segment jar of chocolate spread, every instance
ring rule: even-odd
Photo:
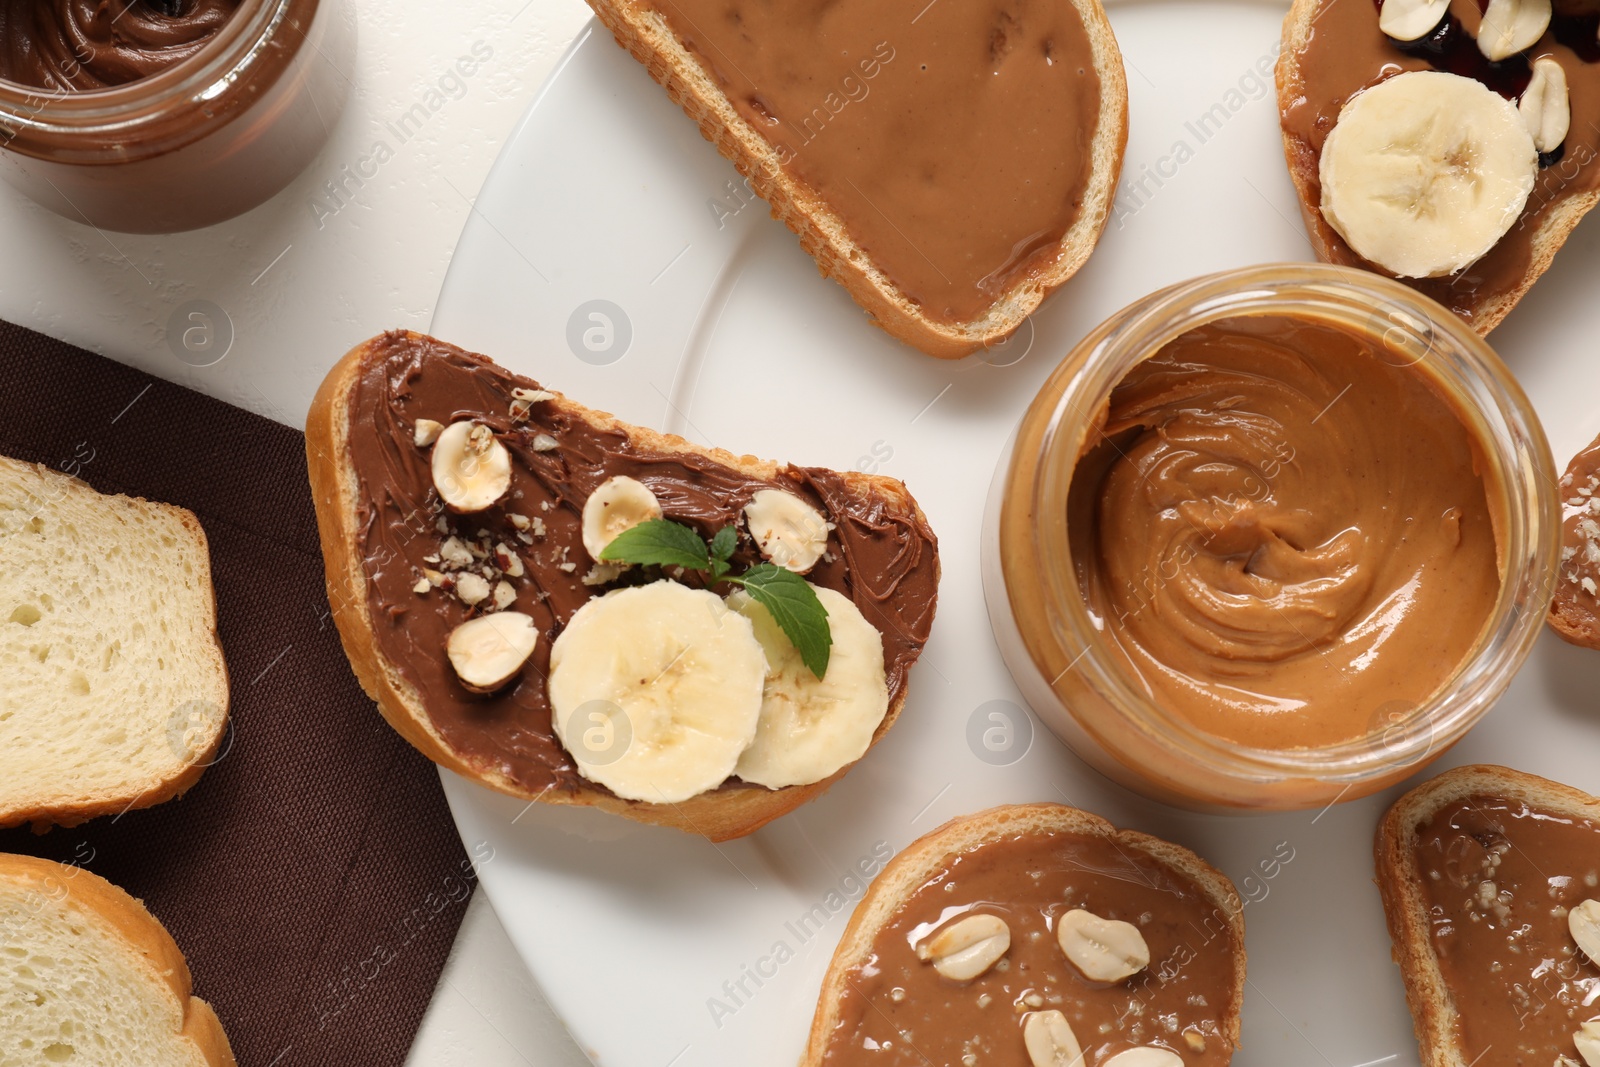
[[[1366,795],[1416,772],[1459,740],[1496,702],[1533,645],[1552,594],[1560,523],[1554,467],[1539,420],[1505,366],[1483,340],[1439,304],[1392,280],[1346,267],[1278,264],[1239,270],[1175,286],[1124,309],[1090,334],[1049,378],[1021,421],[1014,445],[997,470],[986,523],[983,568],[989,611],[1003,655],[1034,710],[1086,761],[1125,785],[1171,803],[1222,812],[1317,807]]]
[[[323,146],[349,92],[355,29],[340,0],[0,0],[0,176],[54,212],[103,229],[149,233],[174,232],[214,224],[256,207],[284,188]]]

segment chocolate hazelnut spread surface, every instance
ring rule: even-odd
[[[1515,290],[1532,264],[1533,238],[1554,208],[1573,196],[1600,189],[1600,169],[1593,165],[1600,145],[1600,12],[1563,13],[1582,4],[1557,1],[1549,29],[1533,47],[1496,64],[1481,56],[1475,39],[1483,16],[1478,0],[1451,0],[1448,16],[1433,35],[1401,46],[1378,29],[1379,5],[1371,0],[1321,0],[1308,43],[1298,58],[1305,93],[1282,110],[1283,130],[1312,149],[1313,166],[1346,101],[1357,92],[1401,71],[1439,70],[1477,79],[1513,101],[1529,83],[1532,61],[1548,55],[1560,63],[1568,80],[1571,117],[1567,138],[1557,151],[1546,156],[1518,223],[1482,259],[1452,277],[1403,280],[1471,321],[1475,304]],[[1370,266],[1330,229],[1332,262]]]
[[[1135,1046],[1167,1046],[1193,1067],[1228,1064],[1235,1050],[1222,1035],[1224,1022],[1239,1009],[1233,1001],[1234,961],[1226,916],[1186,877],[1143,854],[1100,837],[1067,833],[1033,833],[989,841],[954,857],[943,871],[910,895],[876,937],[872,953],[848,975],[839,1018],[822,1061],[832,1067],[958,1065],[968,1061],[995,1067],[1031,1067],[1022,1032],[1027,1011],[1056,1009],[1065,1015],[1090,1065]],[[1089,981],[1063,954],[1054,931],[1057,918],[1076,907],[1137,926],[1150,950],[1150,965],[1119,984]],[[948,923],[974,912],[998,915],[1010,926],[1010,949],[999,963],[967,984],[946,980],[916,954],[916,946]]]
[[[1073,476],[1068,520],[1073,559],[1090,610],[1125,661],[1133,686],[1208,732],[1240,744],[1271,748],[1319,747],[1365,736],[1429,699],[1454,672],[1481,635],[1500,589],[1496,534],[1475,443],[1453,407],[1413,368],[1391,365],[1360,336],[1311,320],[1265,316],[1222,320],[1186,333],[1134,368],[1113,392]]]
[[[219,32],[243,0],[0,0],[0,79],[47,90],[92,90],[120,85],[148,77],[194,55]]]
[[[1587,898],[1600,897],[1600,824],[1494,796],[1471,796],[1448,805],[1418,830],[1416,854],[1423,895],[1431,914],[1431,941],[1449,992],[1459,1012],[1458,1032],[1464,1061],[1483,1067],[1525,1067],[1557,1064],[1559,1056],[1581,1063],[1571,1036],[1581,1023],[1600,1013],[1600,970],[1576,947],[1568,928],[1567,911]]]
[[[1563,515],[1561,555],[1552,612],[1557,631],[1569,640],[1589,647],[1600,648],[1600,439],[1575,456],[1560,481]]]
[[[601,429],[535,402],[520,421],[510,415],[515,388],[537,388],[483,358],[437,341],[398,333],[385,336],[386,358],[373,361],[349,393],[350,459],[357,476],[359,539],[368,581],[365,590],[378,650],[417,691],[430,719],[451,746],[478,765],[497,768],[529,790],[603,788],[584,779],[554,734],[546,678],[553,640],[581,605],[613,586],[584,584],[593,564],[581,544],[581,513],[588,494],[609,477],[625,473],[645,484],[659,499],[666,518],[693,526],[708,538],[723,526],[739,524],[741,511],[758,489],[781,488],[799,495],[835,522],[825,558],[805,577],[848,596],[882,635],[890,701],[897,699],[930,631],[936,598],[936,539],[925,523],[827,469],[787,467],[765,482],[695,454],[670,454],[635,446],[618,430]],[[426,569],[438,568],[441,551],[452,536],[456,552],[487,544],[490,553],[473,568],[495,564],[494,546],[506,545],[523,561],[525,574],[510,579],[518,594],[510,609],[531,615],[540,634],[536,650],[516,682],[491,696],[469,693],[457,679],[445,653],[449,631],[475,613],[447,590],[413,591]],[[512,486],[507,500],[481,513],[454,516],[443,510],[431,479],[429,453],[413,444],[415,422],[424,417],[445,424],[470,417],[490,426],[512,455]],[[744,566],[759,560],[746,537],[734,559]],[[641,568],[620,582],[660,577],[655,568]]]
[[[832,204],[851,234],[897,286],[931,318],[957,321],[975,317],[1024,274],[1055,261],[1058,243],[1077,218],[1092,170],[1091,148],[1099,119],[1100,86],[1085,25],[1070,0],[974,0],[933,4],[921,12],[881,0],[826,4],[810,0],[647,0],[710,73],[742,116],[776,148],[787,169]]]

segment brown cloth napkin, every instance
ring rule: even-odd
[[[197,993],[216,1007],[241,1065],[260,1067],[402,1063],[430,1000],[475,881],[433,767],[389,728],[355,681],[331,621],[300,432],[10,324],[0,323],[0,452],[74,473],[98,489],[178,504],[196,512],[209,538],[222,641],[231,678],[231,731],[220,758],[182,799],[38,836],[25,829],[0,832],[0,849],[78,863],[142,899],[186,953]]]

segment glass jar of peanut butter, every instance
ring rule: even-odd
[[[39,0],[13,0],[0,10],[0,177],[64,217],[109,230],[148,233],[176,232],[217,223],[256,207],[284,188],[321,149],[348,96],[356,30],[341,0],[111,0],[91,5]]]
[[[1328,265],[1268,265],[1203,278],[1164,290],[1123,310],[1086,337],[1052,374],[1024,416],[991,488],[982,561],[989,612],[1006,662],[1036,713],[1088,763],[1126,786],[1172,804],[1217,811],[1306,809],[1366,795],[1416,772],[1460,739],[1501,695],[1532,646],[1551,597],[1558,552],[1557,478],[1542,427],[1517,383],[1487,344],[1439,305],[1398,283],[1363,271]]]

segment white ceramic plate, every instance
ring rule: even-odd
[[[886,740],[825,797],[744,840],[724,846],[587,812],[521,804],[445,774],[445,787],[468,848],[494,850],[481,879],[514,942],[581,1046],[606,1067],[792,1064],[800,1054],[823,971],[857,894],[848,872],[883,843],[895,850],[949,818],[1005,802],[1063,800],[1192,847],[1234,878],[1246,900],[1250,978],[1238,1066],[1415,1064],[1418,1056],[1371,875],[1371,830],[1391,794],[1318,812],[1251,818],[1204,817],[1172,810],[1123,792],[1089,770],[1031,719],[1006,766],[981,761],[967,743],[969,721],[1019,697],[994,647],[982,598],[977,554],[984,497],[1006,437],[1045,375],[1078,338],[1109,313],[1156,288],[1197,274],[1262,261],[1311,258],[1283,162],[1270,83],[1283,7],[1249,0],[1124,0],[1109,7],[1128,64],[1132,126],[1116,219],[1086,269],[1036,315],[1033,333],[990,360],[933,361],[879,333],[736,181],[736,175],[633,60],[596,26],[581,35],[498,160],[464,232],[439,302],[434,332],[628,419],[731,449],[811,464],[883,470],[909,483],[941,538],[944,575],[934,636],[913,676],[907,710]],[[1590,283],[1600,262],[1600,228],[1582,226],[1551,271],[1494,337],[1545,418],[1560,464],[1600,429],[1600,306]],[[1545,636],[1503,703],[1444,763],[1495,761],[1600,790],[1600,658]],[[807,913],[827,915],[818,928],[798,922]]]

